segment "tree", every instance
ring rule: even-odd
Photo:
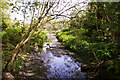
[[[76,16],[75,18],[70,21],[70,27],[80,29],[78,28],[82,28],[86,30],[86,33],[83,34],[88,37],[86,38],[88,39],[84,39],[86,40],[90,43],[90,47],[92,52],[94,55],[96,54],[93,47],[92,48],[92,43],[97,43],[104,42],[104,46],[107,43],[113,43],[115,47],[115,52],[113,53],[115,57],[113,58],[117,58],[119,54],[119,50],[118,48],[120,45],[120,36],[119,36],[120,34],[119,29],[120,31],[119,24],[119,16],[120,10],[118,8],[120,5],[120,3],[118,2],[90,2],[89,4],[88,2],[88,6],[86,10],[87,11],[84,11],[82,15],[78,14],[81,16]],[[76,9],[73,13],[73,14],[76,13]],[[98,61],[97,58],[96,60]]]
[[[25,9],[22,9],[25,10],[26,8],[26,10],[27,11],[23,11],[24,18],[23,25],[24,28],[25,19],[25,16],[27,16],[25,12],[28,11],[26,12],[31,12],[32,10],[31,22],[29,28],[28,28],[26,33],[24,33],[24,29],[23,27],[22,39],[16,46],[14,50],[13,49],[13,53],[10,60],[6,65],[5,69],[8,71],[10,71],[15,58],[17,56],[21,46],[25,44],[28,40],[30,40],[32,35],[34,34],[37,29],[42,28],[42,26],[43,26],[48,22],[61,16],[63,17],[67,17],[67,19],[69,15],[67,15],[64,13],[70,10],[70,9],[75,8],[76,4],[75,4],[68,6],[65,5],[71,4],[69,2],[63,5],[61,10],[60,7],[62,6],[60,6],[62,2],[60,2],[60,0],[55,1],[53,0],[48,0],[44,2],[39,1],[35,1],[31,2],[27,1],[22,1],[22,5],[23,4],[25,8]],[[11,6],[13,6],[13,11],[16,11],[17,9],[18,12],[21,11],[20,8],[21,6],[17,6],[17,5],[20,1],[16,2],[14,3],[16,4],[10,3]],[[77,5],[79,4],[81,3],[77,3]],[[63,8],[67,7],[66,8],[66,9]],[[24,4],[25,4],[26,4],[25,6]],[[16,10],[14,10],[15,8]],[[30,17],[29,15],[28,17]],[[50,17],[51,16],[53,17]]]

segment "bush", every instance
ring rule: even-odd
[[[9,61],[11,57],[13,49],[15,49],[15,47],[22,39],[22,34],[21,36],[22,32],[22,27],[18,27],[14,26],[16,27],[7,27],[4,31],[3,30],[0,34],[2,34],[2,48],[3,52],[2,50],[3,53],[2,58],[3,56],[3,61],[2,61],[3,63],[3,67],[2,65],[3,69],[7,63],[7,61]],[[37,31],[32,35],[31,40],[30,40],[25,44],[22,46],[21,47],[20,52],[19,50],[20,55],[26,54],[27,53],[31,53],[32,50],[33,52],[34,47],[40,45],[41,45],[40,49],[41,47],[42,49],[42,46],[46,40],[47,40],[48,33],[45,31],[39,32],[41,31]],[[17,67],[22,64],[19,63],[21,63],[22,57],[21,57],[17,59],[15,64],[16,66]],[[27,32],[26,30],[23,32]]]
[[[15,27],[17,28],[9,27],[4,31],[2,33],[2,42],[3,44],[10,43],[10,44],[15,45],[20,42],[22,38],[21,39],[21,34],[20,36],[22,29],[21,31],[21,27]]]
[[[93,48],[96,53],[99,60],[106,60],[114,58],[115,57],[114,53],[115,55],[115,44],[113,43],[99,42],[97,43],[92,43]]]
[[[81,37],[83,36],[79,36],[81,35],[86,31],[83,29],[73,30],[66,29],[62,30],[62,31],[57,33],[58,40],[61,41],[62,41],[63,44],[66,48],[71,50],[72,51],[78,52],[79,53],[83,53],[84,50],[84,53],[88,51],[89,49],[88,50],[88,45],[87,41],[83,40],[82,39],[86,36]]]
[[[89,54],[93,55],[92,50],[91,52],[91,47],[90,47],[88,42],[86,41],[87,39],[87,37],[82,35],[86,32],[84,29],[70,30],[65,29],[65,30],[60,31],[62,32],[57,32],[57,36],[59,41],[63,41],[62,42],[65,47],[66,48],[78,53],[86,55]],[[115,44],[111,42],[107,43],[108,42],[97,42],[95,43],[90,43],[93,48],[94,52],[95,52],[97,57],[99,60],[99,61],[112,59],[113,58],[115,57]]]
[[[44,43],[48,38],[47,39],[48,33],[45,31],[41,31],[43,32],[38,31],[36,32],[35,32],[31,38],[30,42],[29,40],[30,45],[36,46],[41,45],[45,44]]]

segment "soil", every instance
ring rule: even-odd
[[[16,78],[15,76],[15,80],[39,80],[48,79],[46,78],[47,70],[48,67],[44,65],[44,64],[40,57],[36,54],[31,54],[33,55],[30,55],[29,59],[26,61],[24,65],[21,66],[23,66],[22,69],[17,76]]]

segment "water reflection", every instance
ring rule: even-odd
[[[46,66],[49,66],[49,70],[50,72],[51,73],[47,74],[47,78],[63,78],[61,79],[66,78],[80,78],[84,79],[85,77],[83,73],[81,71],[81,66],[80,68],[81,64],[82,63],[76,62],[75,62],[74,58],[68,55],[60,55],[58,56],[53,54],[53,52],[51,52],[51,51],[46,48],[48,48],[47,43],[44,45],[43,51],[40,53],[39,54],[43,60]],[[55,38],[50,45],[51,46],[55,44],[56,44],[57,47],[57,41]]]

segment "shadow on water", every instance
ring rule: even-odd
[[[43,60],[45,65],[49,67],[49,73],[47,74],[47,78],[51,79],[54,78],[63,78],[61,79],[70,78],[68,79],[73,78],[85,79],[85,77],[83,73],[81,71],[81,63],[77,62],[76,62],[74,58],[68,55],[66,55],[67,52],[62,48],[64,48],[62,44],[61,46],[61,43],[57,41],[57,38],[56,40],[55,35],[50,34],[49,39],[50,37],[51,43],[47,44],[49,43],[45,43],[43,50],[40,54],[40,51],[38,54],[42,59]]]

